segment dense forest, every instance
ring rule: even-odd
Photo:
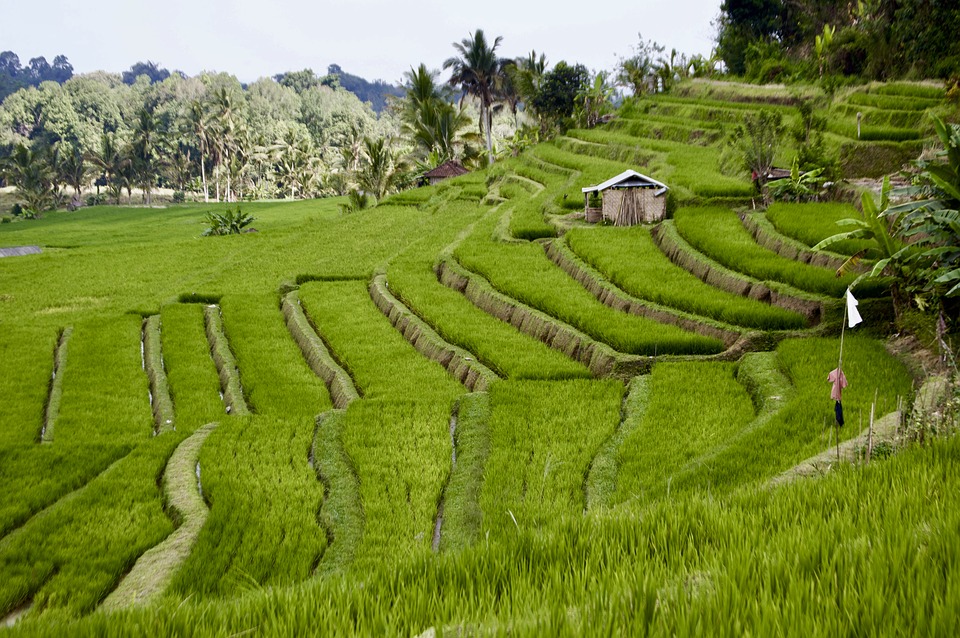
[[[842,77],[881,80],[904,78],[958,78],[960,70],[960,4],[951,0],[764,0],[723,0],[718,26],[718,53],[731,73],[759,82],[786,81],[799,77],[816,78],[835,74]]]
[[[631,55],[620,58],[611,73],[560,60],[551,65],[542,52],[515,58],[500,57],[501,37],[490,39],[480,30],[452,46],[454,55],[438,69],[422,64],[409,70],[402,88],[353,76],[334,63],[323,76],[309,69],[281,73],[246,85],[229,73],[203,73],[194,77],[141,61],[120,74],[101,71],[76,76],[66,56],[59,54],[51,65],[41,56],[24,64],[9,50],[0,57],[0,179],[18,190],[17,216],[31,216],[63,205],[132,201],[135,193],[147,205],[159,187],[173,193],[174,202],[189,198],[222,201],[354,194],[351,206],[362,207],[394,191],[416,184],[423,172],[451,159],[471,167],[520,150],[571,126],[591,128],[626,97],[668,91],[684,77],[719,77],[753,81],[815,84],[828,95],[844,84],[895,78],[938,78],[945,80],[948,97],[960,100],[960,6],[950,2],[918,0],[871,0],[856,2],[796,0],[724,0],[719,8],[717,47],[709,56],[684,54],[640,37]],[[828,159],[814,154],[804,167],[824,166]]]

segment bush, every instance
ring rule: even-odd
[[[99,194],[94,194],[88,195],[85,199],[86,206],[90,207],[103,205],[108,202],[108,197],[104,192]]]
[[[207,214],[206,219],[208,227],[202,234],[204,236],[217,236],[235,234],[239,234],[256,219],[253,216],[242,212],[239,206],[234,209],[228,209],[223,213],[218,213],[212,212]]]
[[[180,204],[184,203],[186,199],[184,191],[178,190],[173,192],[172,201],[175,204]]]

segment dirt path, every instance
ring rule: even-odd
[[[168,462],[164,474],[164,490],[167,502],[179,512],[182,520],[180,527],[163,541],[146,552],[139,558],[133,568],[121,581],[117,587],[102,603],[102,609],[111,610],[145,604],[163,593],[177,570],[187,558],[207,518],[209,511],[201,496],[196,471],[200,450],[207,437],[218,424],[210,423],[200,428],[178,446]]]
[[[787,470],[769,481],[767,485],[774,486],[791,482],[799,478],[823,475],[839,463],[843,462],[847,463],[856,461],[861,456],[861,451],[868,446],[871,434],[869,426],[857,436],[843,442],[839,446],[833,446]],[[918,395],[914,408],[914,414],[928,413],[936,408],[940,398],[947,389],[947,379],[939,376],[931,376],[925,382]],[[900,411],[894,411],[876,420],[873,427],[872,438],[873,447],[882,442],[895,444],[901,431],[900,426],[903,417]]]

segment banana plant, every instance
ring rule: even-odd
[[[889,281],[895,314],[898,319],[909,302],[904,293],[905,287],[911,285],[913,274],[909,259],[917,250],[916,246],[907,243],[894,232],[899,222],[898,216],[888,216],[891,188],[889,178],[884,177],[879,206],[871,193],[863,193],[861,198],[862,206],[859,219],[850,218],[838,221],[837,225],[851,227],[849,231],[839,233],[823,240],[813,247],[814,250],[824,250],[844,240],[855,239],[874,241],[875,247],[862,249],[846,259],[837,271],[838,277],[854,271],[872,250],[878,256],[870,270],[862,272],[851,284],[851,290],[865,280],[885,279]]]

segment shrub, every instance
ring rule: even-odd
[[[217,236],[235,234],[239,234],[256,219],[252,215],[242,212],[239,206],[234,209],[228,209],[222,213],[211,212],[207,214],[206,219],[208,226],[201,235],[205,236]]]

